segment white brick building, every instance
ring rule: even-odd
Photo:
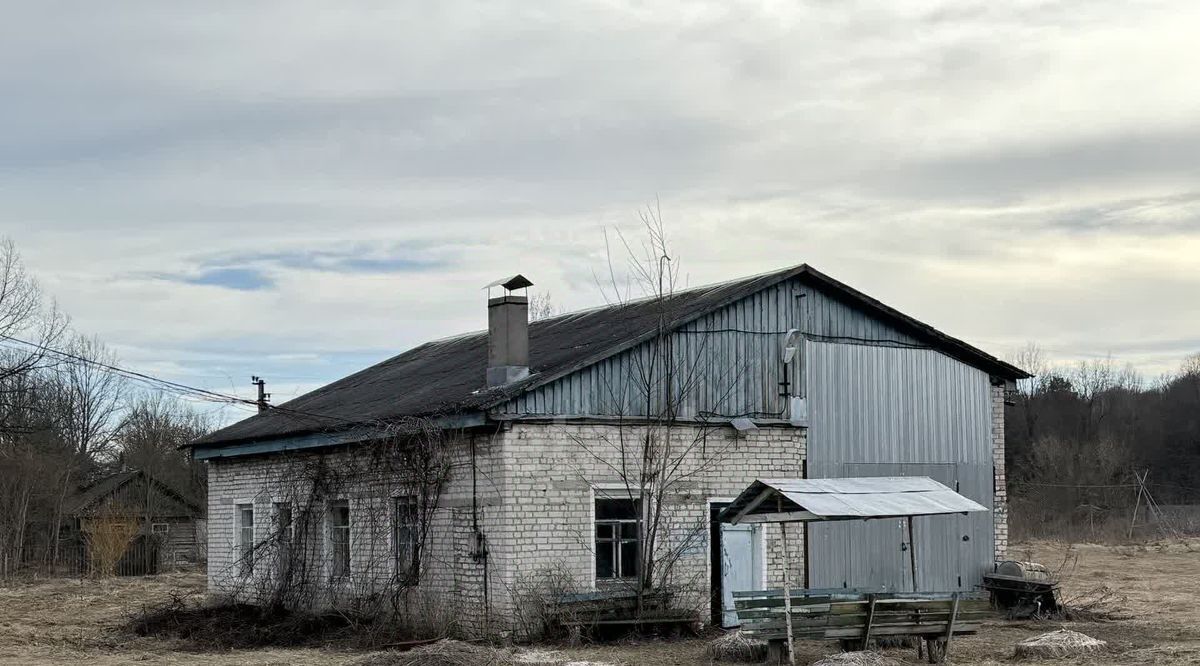
[[[272,589],[277,553],[286,547],[313,582],[309,603],[346,603],[394,588],[399,577],[416,585],[401,604],[454,617],[465,631],[489,633],[528,629],[526,600],[550,581],[570,581],[576,591],[635,585],[639,569],[654,567],[651,584],[672,594],[671,605],[719,619],[722,604],[711,604],[730,588],[777,586],[783,575],[783,551],[775,527],[720,528],[711,515],[757,478],[932,474],[995,511],[973,522],[959,516],[930,519],[915,538],[949,543],[922,562],[922,582],[969,589],[1006,545],[1003,428],[1005,390],[1026,373],[900,313],[804,265],[742,280],[527,324],[525,298],[510,294],[489,300],[489,331],[429,343],[199,440],[194,455],[209,462],[209,588],[260,597]],[[792,581],[810,586],[899,587],[885,565],[908,546],[885,525],[857,527],[791,531]],[[428,496],[390,461],[417,424],[437,432],[449,471],[430,511]]]

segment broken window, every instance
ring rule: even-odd
[[[396,576],[400,582],[412,585],[417,583],[419,578],[419,534],[418,507],[416,498],[411,496],[402,496],[393,498],[393,544]]]
[[[329,502],[327,516],[330,574],[331,579],[347,579],[350,574],[350,540],[351,532],[350,509],[348,501],[344,500]]]
[[[241,575],[248,576],[253,572],[254,526],[254,511],[252,503],[236,505],[236,537],[237,553]]]
[[[620,499],[599,498],[595,499],[595,531],[596,579],[637,578],[640,556],[641,528],[641,513],[638,501],[634,499]]]

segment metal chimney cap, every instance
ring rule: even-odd
[[[493,287],[500,286],[509,291],[528,287],[534,284],[520,273],[510,277],[500,279],[486,285],[483,289],[489,289]]]

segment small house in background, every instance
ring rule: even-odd
[[[199,564],[203,559],[206,532],[202,503],[181,490],[141,470],[128,470],[106,476],[84,487],[66,501],[64,508],[65,524],[60,539],[78,553],[78,567],[81,572],[107,568],[119,575],[146,575]]]

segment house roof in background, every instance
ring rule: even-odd
[[[164,494],[194,514],[200,515],[203,511],[199,503],[167,484],[138,470],[127,470],[100,478],[67,499],[64,504],[64,512],[69,515],[77,515],[87,513],[93,509],[105,498],[113,496],[126,486],[141,477],[147,478],[159,492]]]
[[[197,440],[195,445],[221,445],[322,432],[335,432],[357,426],[396,421],[409,417],[438,416],[490,408],[536,387],[631,348],[653,336],[665,311],[669,328],[677,328],[722,307],[788,279],[800,277],[828,291],[831,296],[850,302],[955,358],[1005,379],[1025,378],[1029,374],[962,341],[949,336],[803,264],[760,275],[676,292],[662,300],[644,299],[571,313],[529,323],[530,377],[508,385],[487,390],[485,383],[487,360],[487,332],[481,331],[429,342]]]

